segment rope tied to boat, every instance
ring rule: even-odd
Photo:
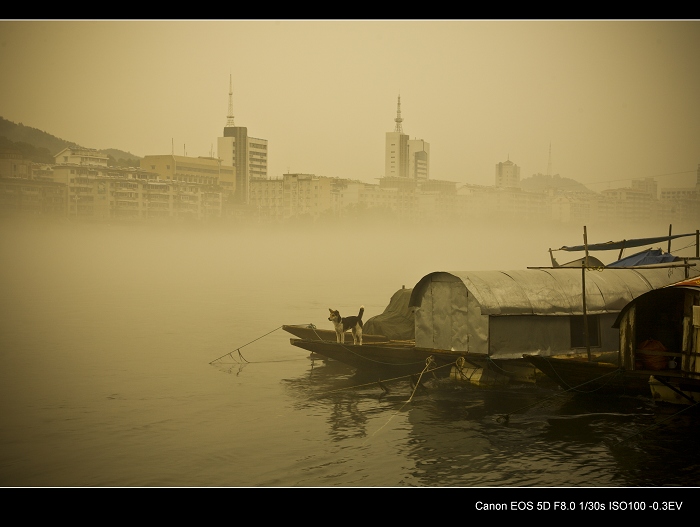
[[[472,376],[476,373],[478,369],[476,367],[472,368],[471,374],[465,374],[464,368],[466,363],[466,359],[461,355],[455,362],[455,366],[459,373],[461,379],[471,381]]]
[[[249,362],[241,355],[240,349],[278,330],[283,327],[282,325],[280,326],[241,346],[213,360],[208,364],[212,364],[227,356],[229,356],[235,360],[232,354],[237,351],[240,358],[244,360],[245,362]]]
[[[404,407],[412,401],[415,394],[419,386],[422,386],[421,381],[423,375],[428,371],[436,364],[433,356],[429,356],[426,360],[426,364],[424,368],[421,372],[416,382],[410,397],[399,409],[394,412],[385,423],[363,442],[364,445],[367,441],[371,438],[384,428],[398,413],[402,411]]]
[[[560,392],[515,410],[508,414],[498,414],[495,420],[500,423],[509,422],[510,415],[530,408],[541,404],[552,399],[565,395],[572,391],[586,394],[593,393],[601,389],[616,376],[621,374],[622,370],[620,368],[575,386],[571,387]],[[592,382],[599,381],[606,377],[610,377],[606,383],[593,390],[586,391],[577,389]],[[560,376],[559,378],[566,384]]]
[[[695,407],[700,404],[700,401],[691,404],[677,412],[666,418],[629,436],[626,438],[614,443],[609,443],[610,448],[614,448],[631,439],[632,438],[659,426],[665,422],[679,415],[684,412],[689,410]]]
[[[604,388],[608,384],[616,377],[623,374],[623,370],[619,368],[582,383],[575,386],[571,386],[561,377],[554,367],[553,369],[563,384],[564,384],[570,387],[563,392],[574,391],[578,393],[593,393]],[[609,378],[602,384],[596,388],[591,390],[580,390],[579,388],[594,382],[602,380],[607,377]]]

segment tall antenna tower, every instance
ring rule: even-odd
[[[402,120],[401,116],[401,115],[400,94],[398,97],[397,113],[397,117],[395,119],[396,124],[395,128],[395,132],[403,133],[402,126],[401,122],[402,124],[403,118]]]
[[[233,102],[232,80],[232,76],[230,73],[230,81],[229,100],[227,120],[226,127],[234,127]]]
[[[551,143],[550,141],[549,150],[549,159],[548,163],[547,176],[551,176]]]

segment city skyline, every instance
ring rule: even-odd
[[[369,20],[151,21],[5,21],[0,22],[0,116],[90,148],[116,148],[140,156],[170,153],[209,156],[228,118],[229,78],[233,78],[233,112],[237,126],[247,127],[249,135],[269,140],[268,177],[279,177],[286,172],[355,179],[372,183],[384,175],[384,136],[395,127],[397,96],[401,96],[403,131],[412,139],[423,139],[431,143],[430,178],[482,185],[494,185],[494,164],[510,159],[521,168],[521,178],[549,171],[551,143],[551,173],[574,179],[596,191],[627,185],[630,179],[657,177],[660,187],[693,185],[700,156],[700,101],[695,94],[700,80],[700,23],[694,21],[373,21]]]

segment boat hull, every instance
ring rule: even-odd
[[[291,344],[326,358],[336,360],[362,371],[375,371],[384,375],[388,374],[403,375],[418,374],[425,371],[433,372],[438,375],[447,377],[450,373],[450,368],[461,355],[453,353],[443,352],[428,349],[416,348],[411,341],[391,341],[366,345],[342,344],[321,340],[290,339]]]
[[[562,388],[573,393],[639,395],[650,396],[651,392],[649,381],[651,375],[622,369],[613,363],[589,361],[585,358],[575,357],[568,357],[564,358],[524,355],[524,358]]]
[[[692,405],[700,401],[700,380],[694,379],[675,379],[666,377],[651,375],[649,382],[652,397],[658,401],[682,405]]]
[[[332,342],[336,342],[337,338],[334,330],[320,329],[311,324],[307,325],[283,325],[282,329],[300,339],[307,340],[320,340]],[[386,342],[390,340],[385,336],[373,334],[363,334],[363,343]],[[345,343],[353,344],[353,337],[351,331],[345,332]]]

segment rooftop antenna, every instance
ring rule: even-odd
[[[551,176],[551,142],[550,140],[549,151],[549,159],[548,163],[547,176]]]
[[[171,138],[171,155],[174,155],[174,138]]]
[[[396,124],[395,128],[395,132],[403,133],[402,127],[402,123],[403,119],[402,120],[401,115],[400,94],[398,97],[397,112],[397,116],[395,119]]]
[[[229,100],[228,109],[227,122],[226,127],[234,127],[233,102],[232,95],[233,97],[232,84],[232,76],[230,73],[230,79]]]

